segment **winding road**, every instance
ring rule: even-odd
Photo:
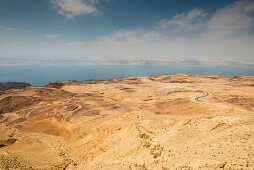
[[[192,98],[191,100],[193,100],[199,102],[208,103],[200,99],[210,96],[211,96],[211,93],[208,92],[204,90],[201,90],[202,91],[204,92],[204,95]],[[194,90],[199,90],[201,89],[193,88],[195,87],[190,87],[182,85],[178,85],[180,86]],[[155,82],[146,77],[144,77],[143,81],[146,82]],[[161,83],[160,81],[159,83]],[[165,84],[164,82],[163,84]]]
[[[220,105],[213,103],[212,103],[205,101],[201,100],[204,98],[213,95],[207,91],[200,89],[199,89],[192,87],[185,86],[181,84],[178,84],[178,86],[180,86],[194,90],[199,91],[205,92],[204,93],[204,95],[192,98],[191,99],[192,101],[196,101],[199,102],[204,103],[218,107],[229,109],[233,109],[231,107],[227,106]],[[167,83],[156,82],[151,80],[147,77],[144,77],[143,80],[145,82],[151,82],[165,84]],[[235,110],[242,111],[246,112],[246,110],[241,109],[237,108],[234,108]]]
[[[205,94],[201,96],[193,98],[193,100],[200,102],[204,102],[204,101],[200,99],[210,96],[210,93],[204,90],[203,91]]]

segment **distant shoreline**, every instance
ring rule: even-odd
[[[65,84],[68,83],[72,84],[73,83],[79,83],[92,84],[96,84],[100,82],[104,82],[126,78],[138,78],[141,76],[133,76],[131,77],[122,77],[111,79],[104,80],[98,79],[89,79],[80,81],[76,80],[63,80],[51,81],[46,84],[47,85],[39,86],[34,86],[35,87],[42,87],[46,86],[55,88],[59,88]],[[240,79],[243,77],[254,77],[254,76],[240,76],[228,77],[220,75],[216,75],[198,74],[159,74],[155,75],[151,75],[148,77],[164,75],[169,76],[186,75],[187,77],[192,76],[197,77],[201,77],[214,79],[223,78],[228,78],[233,80],[236,79]],[[24,82],[0,82],[0,91],[3,91],[11,89],[20,89],[34,85],[29,84],[31,83]],[[55,87],[58,86],[60,87]],[[144,77],[146,77],[145,75]]]
[[[35,86],[44,86],[52,81],[63,80],[72,80],[83,81],[91,79],[105,80],[123,77],[140,77],[161,74],[167,75],[170,74],[191,74],[214,75],[220,75],[231,78],[235,76],[254,76],[254,67],[234,67],[226,66],[228,67],[220,66],[190,66],[168,65],[140,65],[138,66],[130,65],[76,65],[29,65],[27,66],[10,66],[0,67],[0,82],[27,82]]]

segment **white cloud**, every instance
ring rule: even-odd
[[[210,16],[206,13],[204,9],[200,9],[196,8],[187,12],[176,15],[171,18],[162,19],[159,23],[160,28],[166,28],[170,30],[179,31],[186,31],[193,30],[200,31],[199,33],[202,34],[201,30],[199,29],[203,28],[205,36],[216,37],[223,37],[234,34],[239,34],[239,32],[247,32],[247,29],[254,28],[254,19],[253,15],[254,7],[254,2],[247,0],[238,0],[231,4],[226,6],[223,8],[216,10],[214,14]]]
[[[11,31],[15,29],[14,28],[8,27],[7,27],[0,25],[0,29],[7,31]]]
[[[58,38],[60,36],[57,34],[45,34],[44,37],[47,38]]]
[[[172,60],[187,60],[191,61],[198,60],[212,61],[218,63],[225,61],[233,61],[239,63],[253,63],[254,45],[254,23],[253,19],[254,5],[253,1],[240,0],[233,3],[208,15],[204,9],[193,9],[188,12],[180,14],[161,22],[163,28],[158,28],[147,31],[143,29],[122,29],[113,31],[110,35],[102,36],[93,41],[77,41],[67,43],[65,42],[35,47],[36,51],[40,51],[45,56],[53,56],[61,58],[83,59],[101,61],[110,59],[129,60],[157,60],[161,61]],[[0,43],[0,49],[5,52],[1,55],[10,53],[15,50],[7,50],[5,43]],[[169,29],[163,29],[169,27],[174,28],[185,33],[180,35],[173,30]],[[16,53],[21,52],[25,49],[23,46],[17,45]],[[28,46],[27,54],[34,56],[33,50]],[[194,35],[186,33],[188,30],[196,31]],[[97,0],[91,0],[90,4],[98,4]]]
[[[203,9],[194,9],[186,13],[177,15],[171,19],[169,19],[166,26],[176,25],[182,32],[187,29],[196,30],[199,36],[185,36],[185,38],[180,38],[179,36],[175,36],[175,32],[169,31],[165,34],[165,29],[159,29],[148,31],[140,29],[131,30],[121,29],[113,32],[111,35],[99,37],[96,41],[86,43],[86,45],[79,49],[79,54],[83,54],[87,57],[110,57],[122,59],[130,58],[147,59],[175,59],[218,60],[242,60],[253,59],[254,49],[254,35],[246,30],[246,29],[254,28],[254,22],[250,12],[253,11],[250,7],[253,3],[249,1],[237,1],[237,2],[218,10],[212,15],[208,16]],[[202,27],[202,31],[198,30]]]
[[[68,18],[74,18],[74,17],[79,15],[94,14],[98,13],[98,9],[96,8],[96,4],[100,4],[98,3],[102,0],[50,0],[53,6],[53,8],[57,10],[57,13],[63,15]],[[103,0],[105,1],[107,0]]]
[[[252,2],[248,2],[248,4],[249,5],[245,6],[244,10],[246,11],[244,12],[249,12],[254,10],[254,1]]]
[[[196,9],[191,10],[191,11],[179,14],[171,18],[164,19],[159,22],[160,27],[163,28],[171,28],[179,30],[199,30],[203,25],[204,27],[204,19],[207,15],[207,13],[202,9],[194,8]]]
[[[241,32],[247,32],[247,29],[252,28],[254,27],[254,23],[253,14],[250,13],[254,11],[254,2],[243,0],[239,0],[229,5],[224,8],[217,10],[213,16],[212,16],[208,22],[208,27],[207,34],[211,37],[222,37],[235,35],[240,33]]]
[[[84,46],[88,44],[87,42],[71,42],[66,44],[69,46]]]
[[[122,41],[126,41],[130,43],[140,43],[153,41],[157,41],[163,39],[163,35],[161,33],[153,31],[145,31],[141,29],[131,30],[123,29],[119,29],[121,30],[114,31],[112,35],[110,36],[116,39],[118,39]],[[108,36],[107,38],[109,38]]]
[[[39,44],[44,45],[48,45],[48,43],[46,42],[42,42]]]

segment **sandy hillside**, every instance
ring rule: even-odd
[[[27,87],[23,89],[11,89],[0,93],[0,169],[89,169],[93,170],[104,169],[141,169],[165,169],[254,169],[254,77],[241,76],[230,78],[208,75],[156,75],[148,77],[132,77],[109,80],[67,81],[50,82],[46,87]]]

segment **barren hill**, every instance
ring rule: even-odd
[[[131,77],[108,80],[68,81],[51,82],[46,87],[27,87],[23,89],[11,89],[0,93],[0,169],[16,168],[21,169],[124,169],[218,169],[254,169],[254,77],[240,76],[232,78],[209,75],[185,75],[157,75],[146,77]]]
[[[31,84],[23,82],[0,82],[0,91],[2,91],[10,89],[21,89],[26,87],[31,86]]]

